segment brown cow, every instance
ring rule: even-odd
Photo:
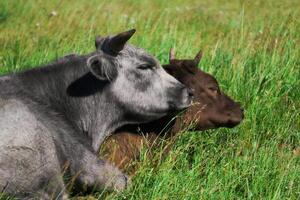
[[[209,74],[204,72],[197,67],[201,59],[202,55],[201,51],[197,54],[195,58],[191,60],[183,60],[175,59],[174,51],[171,49],[169,58],[170,64],[164,66],[167,72],[173,76],[188,87],[194,90],[194,104],[184,112],[181,116],[174,118],[175,114],[171,114],[161,119],[147,124],[133,125],[123,127],[105,141],[102,147],[102,154],[117,166],[123,170],[128,169],[129,164],[139,157],[140,150],[146,145],[153,145],[154,141],[160,136],[164,136],[168,138],[172,137],[179,132],[192,126],[196,130],[203,130],[222,127],[227,127],[231,128],[239,124],[242,120],[244,116],[243,111],[239,103],[234,101],[220,90],[217,80]]]

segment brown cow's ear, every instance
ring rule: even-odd
[[[173,76],[174,76],[176,71],[177,71],[176,68],[177,67],[175,67],[171,64],[167,64],[169,65],[163,65],[164,70],[169,74]]]
[[[197,67],[200,62],[202,57],[202,50],[200,50],[196,55],[194,59],[194,63],[195,63]]]
[[[135,29],[131,29],[131,30],[124,32],[118,34],[112,37],[108,40],[106,48],[110,50],[113,54],[118,54],[124,47],[127,41],[132,37],[136,30]]]
[[[117,74],[117,70],[115,66],[113,64],[111,60],[102,55],[96,55],[89,57],[87,61],[87,65],[89,68],[91,73],[100,80],[105,81],[110,81],[116,78]]]

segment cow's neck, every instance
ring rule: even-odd
[[[95,79],[89,72],[85,64],[85,59],[80,57],[75,61],[71,59],[62,62],[58,62],[51,65],[21,73],[21,79],[24,90],[30,98],[55,110],[60,115],[64,117],[78,132],[86,134],[92,139],[92,146],[94,151],[98,151],[100,145],[105,138],[117,128],[124,124],[122,120],[122,109],[119,108],[117,104],[114,104],[109,93],[109,83],[102,83]]]

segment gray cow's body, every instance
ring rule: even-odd
[[[36,195],[39,190],[44,191],[55,196],[64,194],[64,184],[62,178],[63,165],[68,165],[71,177],[80,172],[78,179],[85,184],[96,185],[121,188],[126,184],[126,177],[112,166],[98,159],[87,136],[84,127],[86,122],[92,120],[92,115],[97,114],[99,119],[103,119],[102,124],[107,127],[96,126],[100,132],[114,128],[114,124],[110,123],[114,120],[112,115],[118,115],[117,111],[110,110],[111,116],[107,115],[108,111],[95,108],[89,111],[84,108],[88,103],[88,98],[70,98],[62,91],[66,91],[69,84],[68,77],[54,77],[42,70],[37,69],[17,75],[13,75],[11,78],[3,77],[4,81],[0,81],[0,139],[0,187],[5,192],[18,195],[25,196],[32,194]],[[75,61],[76,65],[72,66],[67,66],[70,62],[74,64],[74,60],[78,59],[78,62],[83,58],[74,55],[72,58],[68,58],[47,68],[51,74],[51,71],[56,74],[55,72],[58,68],[79,67],[83,66]],[[107,180],[113,176],[120,176],[125,180],[116,179],[120,184],[111,183]],[[79,78],[85,72],[78,74]],[[59,111],[64,113],[67,117],[63,116]],[[82,123],[83,127],[76,127]],[[106,136],[100,133],[101,138]],[[50,88],[57,86],[58,84],[59,88]],[[88,116],[83,116],[85,112]],[[42,191],[41,195],[46,195]],[[101,180],[92,180],[99,178]],[[91,119],[83,119],[86,117]]]
[[[133,33],[129,31],[113,37],[102,38],[96,42],[97,51],[86,56],[70,55],[43,67],[34,69],[17,74],[0,77],[0,192],[8,193],[23,198],[30,198],[35,197],[43,199],[62,198],[65,193],[66,184],[74,179],[77,183],[89,186],[99,186],[117,190],[123,189],[127,183],[127,177],[116,168],[105,161],[98,158],[96,154],[102,141],[117,128],[125,124],[151,121],[163,116],[171,110],[187,107],[190,103],[190,98],[186,88],[175,79],[166,73],[154,58],[141,49],[121,43],[130,38]]]
[[[57,194],[64,188],[60,173],[60,165],[54,142],[49,124],[45,124],[21,101],[14,99],[5,100],[1,99],[0,108],[0,134],[1,138],[0,145],[0,187],[6,192],[13,194],[17,194],[22,196],[26,196],[31,194],[35,194],[40,190],[46,189],[41,187],[43,180],[50,184],[53,183],[55,187],[47,192]]]

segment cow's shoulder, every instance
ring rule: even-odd
[[[30,110],[26,103],[21,100],[14,98],[0,98],[0,126],[2,131],[0,131],[0,132],[4,133],[13,132],[20,132],[17,130],[22,130],[27,131],[32,130],[33,126],[34,128],[38,122],[36,118],[34,113]]]
[[[52,177],[56,176],[60,171],[58,157],[54,142],[47,127],[38,120],[35,113],[31,111],[30,105],[29,105],[24,101],[14,98],[8,99],[0,98],[0,178],[0,188],[6,187],[6,191],[13,194],[17,189],[22,187],[26,191],[35,191],[43,187],[43,181],[47,181]],[[39,184],[31,184],[35,182]]]
[[[16,110],[21,111],[25,111],[26,109],[26,107],[24,103],[20,100],[16,98],[7,98],[1,97],[0,100],[0,113],[8,112],[6,113],[15,112]],[[18,114],[20,113],[15,113]]]
[[[0,98],[0,147],[7,147],[8,145],[12,147],[25,147],[19,150],[24,150],[24,148],[31,149],[35,151],[41,147],[49,147],[49,151],[53,151],[54,146],[51,137],[52,130],[45,124],[38,115],[37,112],[41,112],[38,110],[33,110],[31,105],[24,101],[14,98],[10,99],[6,99]]]

